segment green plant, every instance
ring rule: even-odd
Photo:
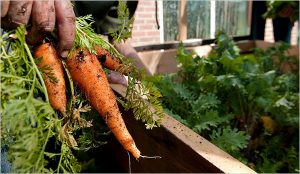
[[[263,14],[263,17],[266,18],[268,17],[273,19],[278,17],[278,13],[285,8],[289,6],[293,11],[293,13],[290,18],[290,21],[293,23],[299,19],[299,2],[295,1],[283,1],[275,0],[271,0],[267,2],[267,9],[266,13]]]
[[[50,106],[47,91],[43,79],[45,74],[52,76],[52,70],[47,67],[40,69],[37,66],[39,59],[34,59],[31,52],[31,48],[26,42],[25,36],[26,30],[25,26],[21,26],[16,29],[5,33],[1,32],[0,42],[1,56],[0,60],[1,80],[1,145],[8,147],[8,159],[12,166],[12,172],[33,173],[70,173],[76,173],[81,171],[85,166],[78,155],[95,148],[106,143],[106,135],[110,133],[104,122],[90,106],[84,95],[77,89],[72,80],[64,61],[62,61],[66,74],[66,82],[68,98],[67,114],[63,118]],[[128,109],[133,109],[136,119],[141,119],[145,124],[147,128],[152,128],[159,125],[163,117],[161,104],[158,99],[160,93],[149,82],[145,82],[139,71],[108,42],[101,38],[94,31],[91,26],[93,20],[91,16],[85,16],[76,18],[76,34],[75,43],[72,49],[82,48],[85,47],[94,54],[93,46],[96,44],[101,46],[115,56],[121,59],[126,66],[131,68],[134,71],[128,75],[130,80],[129,86],[127,92],[127,98],[118,100]],[[125,39],[130,36],[130,31],[116,31],[115,36],[120,40]],[[125,15],[122,19],[128,18],[128,12],[118,12]],[[119,10],[126,10],[126,6],[123,3]],[[153,110],[149,107],[152,103],[157,110]],[[14,35],[16,39],[10,39],[9,34]],[[142,95],[149,97],[143,100]],[[139,91],[135,87],[138,82]],[[132,106],[132,102],[140,102]],[[148,92],[144,95],[142,92]],[[51,36],[55,36],[54,32]]]
[[[299,110],[299,78],[298,73],[292,73],[298,71],[298,62],[296,58],[291,56],[285,56],[289,45],[281,44],[276,47],[271,47],[266,50],[256,49],[252,54],[240,55],[240,51],[231,38],[227,36],[224,32],[221,31],[216,34],[216,48],[206,57],[200,57],[194,53],[186,51],[181,44],[178,49],[176,59],[180,68],[177,73],[152,77],[148,80],[155,83],[163,95],[162,100],[165,110],[186,125],[235,157],[250,165],[254,163],[256,171],[265,172],[294,172],[299,168],[295,163],[300,159],[292,153],[298,151]],[[274,164],[275,161],[278,167],[273,170],[266,168],[270,164]],[[276,153],[280,155],[267,155]],[[283,155],[291,155],[284,158]],[[275,143],[274,139],[280,140]],[[288,63],[288,66],[281,66]]]

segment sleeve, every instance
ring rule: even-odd
[[[118,16],[117,12],[118,8],[118,1],[77,1],[75,5],[75,12],[77,16],[82,16],[86,15],[91,14],[95,20],[94,27],[96,32],[100,34],[107,35],[108,35],[110,30],[113,29],[111,30],[117,29],[119,24],[118,21]],[[133,16],[135,12],[137,7],[138,1],[125,1],[127,6],[129,10],[130,16],[131,17]]]

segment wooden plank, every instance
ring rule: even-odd
[[[187,7],[187,1],[185,0],[180,0],[179,13],[179,40],[186,40],[187,38],[187,9],[186,11]]]
[[[161,157],[160,159],[140,159],[139,161],[131,160],[131,172],[177,172],[175,173],[188,172],[207,173],[211,172],[218,173],[255,173],[254,171],[208,141],[170,116],[166,114],[161,126],[152,130],[146,130],[144,125],[133,118],[132,112],[126,112],[122,109],[123,116],[130,133],[131,133],[143,155],[151,156],[155,156],[157,155]],[[129,163],[127,154],[124,150],[118,151],[113,152],[121,167],[122,165],[125,171],[129,171]],[[126,88],[120,85],[111,85],[112,88],[120,95],[124,97]],[[122,147],[114,148],[115,149],[122,149]]]

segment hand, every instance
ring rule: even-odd
[[[152,74],[147,67],[142,61],[136,50],[134,48],[127,40],[125,43],[114,43],[115,48],[122,54],[126,57],[132,59],[137,68],[141,69],[145,71],[146,75],[150,75]]]
[[[293,8],[289,5],[287,6],[281,10],[279,11],[278,16],[284,18],[289,18],[293,15],[294,11],[293,13]]]
[[[34,43],[38,41],[37,36],[41,36],[53,31],[56,23],[58,28],[58,35],[59,39],[58,50],[62,57],[67,57],[69,51],[72,47],[73,43],[75,39],[75,15],[70,0],[18,0],[20,1],[1,0],[1,19],[2,27],[8,29],[12,29],[17,27],[20,25],[24,25],[28,24],[30,18],[31,20],[32,27],[27,36],[30,42]]]
[[[128,86],[128,82],[124,75],[120,74],[119,72],[111,71],[110,74],[107,74],[107,78],[109,82],[109,83],[116,84],[120,84],[127,87]]]

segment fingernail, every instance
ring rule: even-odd
[[[65,50],[61,52],[61,57],[66,58],[68,56],[69,52],[68,50]]]

